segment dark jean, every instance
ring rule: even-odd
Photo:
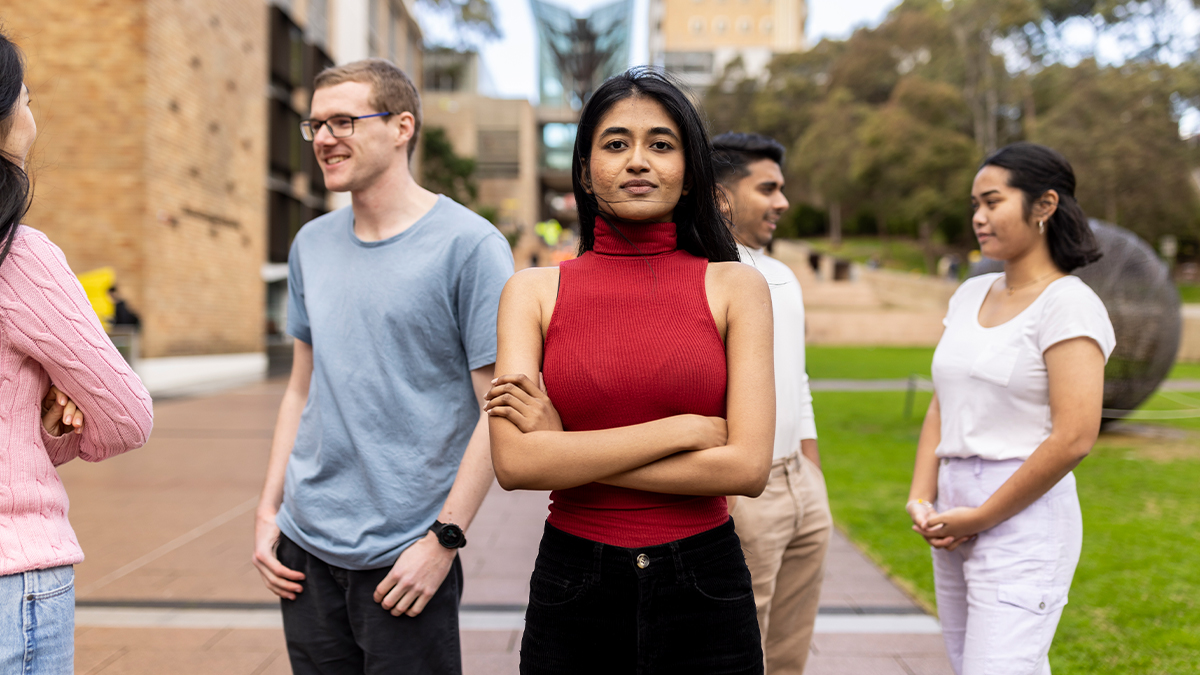
[[[285,635],[293,673],[297,675],[367,675],[399,673],[429,675],[458,675],[462,673],[458,618],[463,580],[461,564],[457,555],[444,582],[420,615],[395,617],[373,600],[374,591],[391,567],[363,571],[349,570],[324,563],[281,534],[276,556],[282,564],[305,574],[304,589],[293,601],[281,600]]]
[[[570,535],[547,523],[532,577],[519,669],[524,675],[601,673],[605,675],[642,674],[763,674],[764,666],[751,579],[732,520],[711,530],[667,544],[630,549],[607,545]]]

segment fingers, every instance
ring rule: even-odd
[[[304,580],[305,576],[302,572],[288,568],[278,561],[272,552],[265,554],[257,551],[251,560],[260,573],[268,590],[280,597],[291,600],[295,600],[296,594],[303,591],[303,586],[296,582]]]
[[[541,394],[541,388],[528,377],[523,374],[516,374],[514,375],[504,375],[496,378],[492,381],[493,391],[499,390],[506,391],[518,390],[532,397]],[[505,389],[505,385],[512,387],[512,389]]]

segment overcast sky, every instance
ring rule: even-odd
[[[490,80],[487,95],[508,98],[536,98],[536,34],[528,0],[491,0],[497,10],[503,38],[484,45],[481,52]],[[810,43],[815,43],[823,37],[847,37],[857,26],[878,24],[889,9],[899,4],[899,0],[810,0],[807,33]],[[634,63],[645,63],[647,59],[647,0],[634,0],[635,5],[631,55]],[[557,4],[570,8],[581,15],[612,0],[558,0]],[[437,42],[440,30],[439,22],[428,17],[421,17],[430,42]]]

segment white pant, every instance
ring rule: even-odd
[[[953,551],[932,550],[937,601],[944,639],[952,667],[957,675],[1049,675],[1051,671],[1047,657],[1080,555],[1082,539],[1082,520],[1073,474],[1069,474],[1043,496],[1021,512]],[[942,511],[955,507],[979,507],[1020,467],[1024,460],[991,461],[973,458],[942,458],[939,468],[937,510]]]

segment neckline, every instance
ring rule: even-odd
[[[672,222],[654,223],[643,225],[625,225],[618,227],[598,216],[595,222],[593,251],[598,254],[617,256],[643,256],[656,255],[675,251],[677,244],[676,224]]]
[[[1025,308],[1009,319],[994,326],[983,326],[979,319],[979,314],[982,310],[982,306],[992,289],[994,282],[1003,272],[989,275],[990,280],[973,312],[973,322],[977,328],[988,331],[1004,327],[1014,323],[1028,312],[1043,299],[1050,289],[1060,282],[1073,277],[1073,275],[1068,274],[1049,283]]]
[[[434,204],[411,225],[402,231],[385,239],[372,241],[363,240],[356,233],[354,228],[355,222],[355,217],[352,206],[344,207],[349,209],[350,215],[348,226],[348,234],[352,242],[356,245],[363,248],[374,248],[388,245],[401,239],[425,223],[435,211],[441,207],[445,198],[443,194],[438,194]]]

